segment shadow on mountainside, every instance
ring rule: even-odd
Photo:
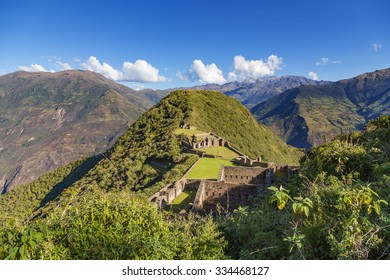
[[[72,171],[69,175],[66,176],[63,181],[55,185],[51,191],[43,198],[36,210],[45,206],[45,205],[59,197],[64,190],[69,187],[74,183],[79,180],[91,170],[103,157],[101,154],[90,157]]]

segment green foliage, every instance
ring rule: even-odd
[[[295,231],[292,236],[290,236],[286,237],[282,240],[291,243],[289,253],[292,253],[295,247],[298,251],[300,251],[303,245],[303,241],[305,237],[306,236],[299,231]]]
[[[8,244],[14,244],[14,246],[9,249],[7,259],[34,259],[39,252],[43,238],[42,232],[45,232],[45,225],[41,225],[41,226],[39,231],[31,227],[27,227],[23,232],[18,232],[13,234],[12,232],[8,232]]]
[[[312,148],[304,158],[303,156],[301,164],[302,173],[309,175],[313,179],[321,173],[325,172],[330,175],[336,176],[340,179],[348,180],[360,178],[360,177],[364,178],[372,173],[373,167],[366,149],[361,145],[354,144],[340,140],[336,140],[326,144]]]
[[[374,120],[370,120],[366,126],[366,130],[374,130],[378,128],[385,128],[390,129],[390,116],[381,116]]]
[[[9,223],[13,226],[21,226],[27,222],[32,217],[34,212],[49,201],[53,200],[61,194],[63,190],[68,187],[83,176],[99,159],[98,157],[93,157],[88,159],[84,159],[65,165],[43,175],[33,182],[23,186],[20,186],[5,194],[0,196],[0,227],[6,227]]]
[[[314,208],[313,207],[313,203],[310,199],[306,197],[307,198],[298,197],[294,197],[292,208],[293,208],[293,212],[299,216],[300,214],[301,216],[303,212],[307,218],[309,217],[310,209]]]
[[[228,243],[226,250],[226,254],[233,259],[287,259],[289,250],[288,243],[283,240],[285,233],[289,228],[289,222],[291,218],[291,214],[287,211],[275,211],[274,206],[269,204],[265,195],[257,198],[253,207],[242,207],[235,210],[233,214],[220,220],[220,226]]]
[[[126,192],[109,192],[95,191],[84,196],[82,201],[74,202],[73,207],[66,206],[58,208],[44,219],[38,220],[32,225],[23,230],[8,230],[4,244],[8,250],[6,258],[11,259],[158,259],[220,259],[224,257],[223,250],[226,243],[210,217],[201,219],[190,216],[184,219],[179,219],[175,217],[168,217],[166,213],[159,211],[143,199]]]
[[[353,133],[349,135],[340,137],[334,141],[325,145],[313,148],[302,162],[302,178],[307,178],[294,186],[306,194],[313,202],[312,214],[304,222],[299,225],[299,230],[305,235],[304,244],[306,255],[311,258],[350,259],[366,259],[389,258],[388,247],[390,241],[389,226],[390,228],[388,202],[390,198],[389,194],[390,180],[387,180],[388,166],[390,162],[389,154],[387,149],[390,130],[387,126],[388,117],[382,117],[375,121],[371,121],[363,133]]]
[[[271,203],[276,202],[276,205],[279,210],[280,210],[284,209],[286,205],[289,200],[292,201],[292,198],[287,194],[290,192],[281,186],[278,188],[272,186],[268,188],[268,189],[273,192],[269,199],[270,204]]]
[[[390,180],[389,169],[390,159],[389,148],[390,130],[387,126],[387,117],[382,117],[377,125],[374,120],[364,132],[343,136],[324,145],[312,148],[303,160],[300,173],[291,180],[287,187],[269,187],[270,192],[253,206],[236,212],[233,217],[221,223],[225,236],[228,241],[227,253],[234,258],[319,259],[390,259],[389,247],[390,241],[390,210],[388,204],[390,200]],[[276,223],[272,223],[275,215],[279,215]],[[267,244],[262,243],[260,238],[266,238]],[[291,208],[288,201],[292,202]]]

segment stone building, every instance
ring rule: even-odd
[[[191,145],[193,149],[202,148],[221,147],[225,146],[227,141],[222,138],[217,136],[217,135],[210,133],[206,134],[201,134],[193,135],[191,139]]]
[[[257,196],[260,191],[262,191],[262,187],[255,185],[250,185],[230,183],[215,181],[202,180],[199,185],[197,193],[194,202],[193,206],[193,210],[199,212],[204,212],[208,213],[212,211],[220,210],[224,212],[228,212],[238,208],[240,206],[249,205],[252,199]]]
[[[222,166],[220,172],[219,181],[229,183],[236,184],[259,185],[269,185],[272,183],[271,180],[273,173],[273,168],[245,167]]]

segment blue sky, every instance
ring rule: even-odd
[[[300,75],[317,79],[334,81],[355,76],[362,73],[390,67],[390,0],[377,0],[277,1],[246,0],[234,1],[156,1],[152,0],[132,1],[73,1],[15,1],[2,0],[0,6],[0,75],[18,70],[37,71],[58,71],[70,68],[96,71],[111,79],[135,88],[167,88],[205,83],[223,83],[232,81],[251,80],[267,76]]]

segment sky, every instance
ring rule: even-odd
[[[154,0],[126,1],[113,0],[107,1],[50,1],[36,0],[32,1],[2,0],[0,4],[0,75],[22,70],[55,72],[69,69],[94,70],[110,79],[136,89],[150,88],[161,89],[210,83],[220,84],[237,81],[250,80],[271,76],[298,75],[313,79],[334,81],[353,77],[360,74],[390,67],[390,0],[328,0],[324,1],[292,0],[241,0],[231,1],[227,0],[159,1]]]

